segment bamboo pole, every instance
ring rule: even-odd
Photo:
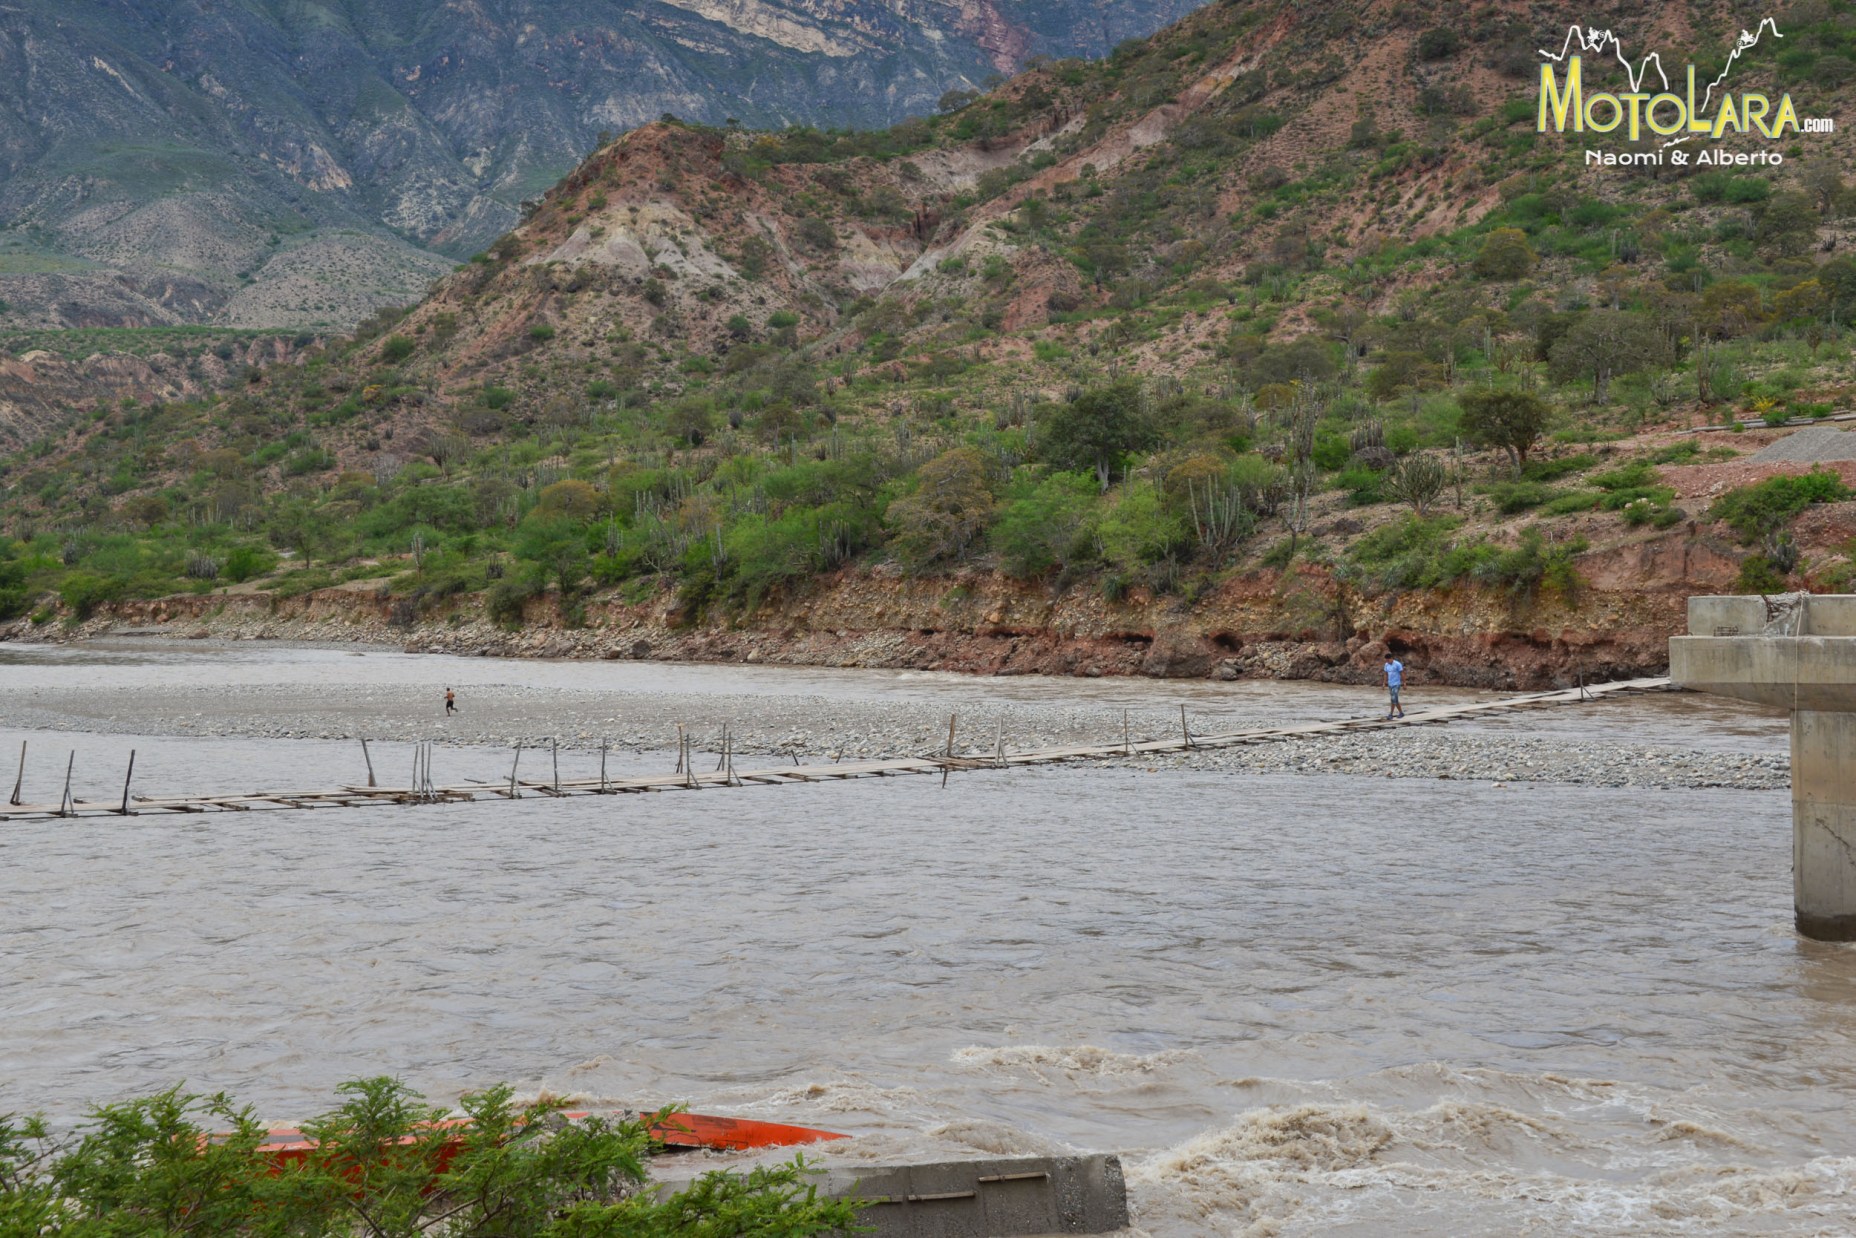
[[[1124,709],[1123,729],[1124,733],[1123,752],[1124,756],[1131,755],[1131,746],[1129,716],[1129,711]]]
[[[607,757],[609,740],[602,736],[602,741],[600,753],[600,794],[607,794]]]
[[[27,747],[27,742],[22,740],[18,773],[9,803],[13,805],[20,805],[22,801],[23,773]]]
[[[377,784],[374,769],[371,762],[371,757],[365,737],[361,737],[360,741],[363,751],[368,773],[368,787],[375,788]]]
[[[553,764],[552,781],[553,789],[558,795],[560,788],[560,781],[558,763],[558,739],[551,738],[552,760]]]
[[[1180,715],[1185,749],[1191,749],[1194,745],[1187,718],[1186,705],[1182,702],[1180,706]]]
[[[66,777],[60,803],[59,816],[66,817],[75,815],[75,805],[70,788],[76,751],[72,750],[68,763]]]
[[[132,749],[130,755],[124,784],[120,814],[125,816],[132,815],[129,808],[130,787],[135,763],[136,752]]]
[[[517,788],[517,770],[523,745],[519,741],[515,748],[515,754],[509,779],[509,797],[513,799],[519,798],[519,792]]]

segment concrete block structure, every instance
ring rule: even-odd
[[[1677,686],[1788,710],[1791,716],[1791,755],[1794,819],[1794,890],[1796,927],[1804,936],[1829,941],[1856,941],[1856,595],[1800,595],[1690,598],[1687,635],[1670,640],[1671,680]]]
[[[878,1167],[829,1166],[822,1193],[866,1202],[858,1221],[878,1238],[1002,1238],[1006,1236],[1111,1233],[1129,1225],[1123,1172],[1117,1156],[1097,1155],[971,1160]]]

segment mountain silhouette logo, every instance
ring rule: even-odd
[[[1612,30],[1574,24],[1569,29],[1558,53],[1542,48],[1537,131],[1610,133],[1623,127],[1630,141],[1640,140],[1646,127],[1666,148],[1704,134],[1717,139],[1727,133],[1757,133],[1771,140],[1786,132],[1830,132],[1834,126],[1827,118],[1801,121],[1789,94],[1781,95],[1776,104],[1763,93],[1722,90],[1740,55],[1758,46],[1764,37],[1783,38],[1773,18],[1764,17],[1754,29],[1741,31],[1718,75],[1698,90],[1695,65],[1687,65],[1683,92],[1675,91],[1658,52],[1650,52],[1633,61],[1620,38]],[[1612,57],[1624,70],[1630,89],[1626,91],[1586,91],[1582,58],[1587,55]],[[1652,70],[1661,90],[1645,89]]]

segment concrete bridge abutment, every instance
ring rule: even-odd
[[[1825,941],[1856,941],[1856,712],[1798,711],[1793,713],[1791,741],[1794,808],[1794,880],[1797,929],[1805,936]]]
[[[1671,680],[1676,686],[1784,709],[1791,713],[1791,768],[1793,789],[1795,926],[1802,935],[1821,941],[1856,941],[1856,595],[1788,595],[1784,597],[1694,597],[1689,602],[1689,635],[1671,639]]]

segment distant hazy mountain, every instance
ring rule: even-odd
[[[1195,0],[219,0],[0,0],[0,302],[0,325],[89,325],[204,321],[253,326],[349,324],[378,304],[412,300],[433,277],[511,227],[522,200],[543,190],[596,145],[600,132],[622,130],[667,113],[713,122],[879,126],[932,109],[945,90],[974,86],[1037,55],[1096,55],[1198,7]]]

